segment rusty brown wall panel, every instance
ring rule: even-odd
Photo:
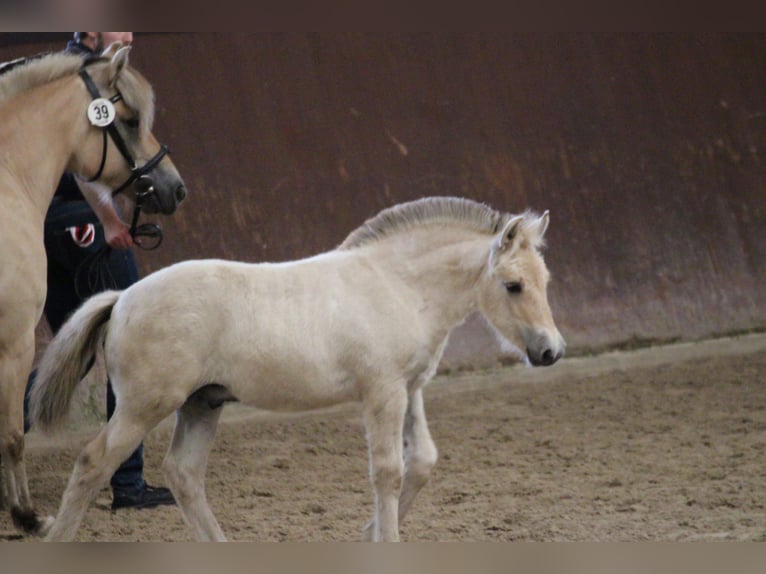
[[[766,152],[766,36],[762,34],[498,34],[235,33],[139,35],[131,61],[153,82],[158,102],[156,133],[169,144],[190,188],[190,198],[177,215],[163,222],[168,236],[161,251],[139,255],[144,273],[186,258],[221,257],[253,261],[293,259],[335,247],[356,225],[385,206],[426,195],[459,195],[479,199],[503,210],[552,210],[546,259],[554,275],[550,297],[561,329],[573,348],[601,347],[636,339],[691,338],[765,327],[766,214],[764,156]],[[452,347],[476,357],[497,352],[485,339],[471,340],[478,327],[465,328]],[[46,46],[5,47],[2,59]]]

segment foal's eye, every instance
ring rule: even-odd
[[[507,282],[504,284],[508,293],[513,295],[517,295],[522,293],[523,289],[521,282]]]

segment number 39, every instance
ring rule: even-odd
[[[88,108],[88,119],[93,126],[104,127],[112,123],[116,116],[114,105],[110,101],[103,98],[98,98],[91,102]]]
[[[95,107],[94,111],[95,119],[100,120],[109,119],[109,108],[103,104]]]

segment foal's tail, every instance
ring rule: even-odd
[[[91,368],[98,346],[111,315],[112,309],[120,295],[120,291],[105,291],[90,298],[73,314],[50,342],[40,362],[30,398],[30,412],[33,424],[42,430],[49,431],[61,425],[68,411],[72,396],[78,384]]]

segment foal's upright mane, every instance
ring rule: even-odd
[[[497,233],[507,222],[512,215],[497,211],[484,204],[469,199],[454,197],[429,197],[389,207],[368,220],[348,236],[339,247],[339,249],[352,249],[418,226],[431,223],[455,223],[476,231],[488,234]]]

